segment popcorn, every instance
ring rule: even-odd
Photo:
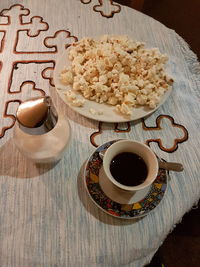
[[[131,106],[135,106],[136,102],[136,95],[132,94],[134,93],[129,92],[124,98],[124,103],[126,104],[130,104]]]
[[[73,76],[72,72],[68,70],[64,70],[61,74],[61,79],[62,81],[65,85],[69,85],[73,83]]]
[[[106,75],[103,75],[99,76],[99,82],[102,84],[106,84],[108,80],[107,76]]]
[[[71,62],[71,67],[63,70],[60,75],[61,82],[66,85],[69,85],[74,89],[66,91],[66,96],[72,105],[80,107],[84,105],[84,101],[78,98],[73,92],[81,94],[84,98],[101,103],[106,103],[115,107],[116,111],[123,115],[132,115],[133,107],[144,106],[154,109],[159,103],[161,98],[173,83],[173,79],[166,74],[164,70],[164,65],[168,59],[167,55],[161,54],[157,48],[147,49],[144,47],[144,43],[129,40],[127,36],[110,36],[106,35],[97,40],[90,38],[85,38],[77,42],[72,45],[69,54],[69,59]],[[99,113],[95,109],[90,109],[90,113],[94,115]]]
[[[125,115],[131,115],[131,110],[130,106],[126,105],[128,104],[122,103],[122,105],[117,105],[116,107],[116,111],[117,111],[122,114]]]
[[[147,96],[142,94],[138,94],[136,98],[137,103],[141,105],[145,105],[147,102]]]
[[[114,96],[113,96],[109,98],[107,102],[112,105],[116,105],[118,102],[118,98]]]
[[[69,102],[70,101],[71,102],[76,99],[76,96],[74,92],[71,91],[73,90],[67,90],[65,93],[66,96]]]
[[[72,101],[72,105],[76,107],[82,107],[84,104],[85,100],[81,99],[76,99]]]
[[[65,93],[67,99],[73,106],[80,107],[84,105],[85,100],[83,99],[78,99],[75,93],[71,90],[67,90]]]

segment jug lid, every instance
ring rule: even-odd
[[[25,132],[29,134],[38,135],[40,135],[48,132],[54,128],[57,122],[58,118],[58,116],[50,96],[43,96],[45,97],[40,97],[32,98],[21,103],[18,108],[16,116],[16,118],[19,124],[19,127]]]

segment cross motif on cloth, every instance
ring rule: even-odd
[[[93,9],[95,12],[99,12],[103,17],[109,18],[113,17],[115,13],[119,13],[121,10],[121,6],[117,4],[114,4],[112,0],[98,0],[98,3],[94,4],[95,3],[91,3],[93,4]],[[84,4],[88,4],[92,2],[94,2],[94,0],[82,0],[80,1]]]
[[[0,126],[0,139],[4,136],[6,130],[13,127],[15,120],[15,116],[9,113],[9,106],[14,103],[20,103],[23,99],[23,93],[25,89],[30,91],[30,97],[41,95],[45,95],[45,91],[37,87],[36,80],[30,80],[27,74],[27,81],[20,81],[20,73],[24,72],[35,64],[41,65],[38,68],[41,72],[42,79],[48,79],[51,85],[54,85],[51,76],[51,72],[55,65],[55,60],[58,53],[60,53],[69,46],[72,42],[77,41],[76,37],[71,35],[69,31],[63,30],[59,30],[52,36],[45,37],[41,46],[46,50],[38,51],[29,51],[29,39],[38,37],[43,32],[48,31],[49,27],[48,23],[44,21],[42,17],[36,16],[31,17],[29,21],[25,23],[25,19],[30,13],[30,11],[21,5],[17,4],[12,6],[8,9],[2,10],[0,14],[0,87],[1,91],[7,91],[7,95],[0,96],[5,98],[5,104],[0,107],[0,116],[3,116],[3,125]],[[27,45],[22,49],[19,44],[19,42],[22,37],[27,39]],[[41,76],[37,73],[35,79]],[[14,80],[16,81],[14,87],[13,84]],[[5,51],[7,55],[5,58]],[[23,35],[24,31],[26,35]],[[18,85],[16,88],[16,82]]]

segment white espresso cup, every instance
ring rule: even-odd
[[[105,175],[112,185],[118,189],[118,192],[133,194],[136,193],[136,201],[142,199],[152,184],[156,178],[159,170],[158,161],[156,156],[152,150],[146,145],[140,142],[132,140],[121,140],[114,143],[108,148],[103,156],[103,169]],[[133,153],[139,156],[143,160],[145,164],[147,169],[147,173],[146,177],[142,183],[134,186],[125,185],[119,182],[112,176],[110,168],[113,158],[119,154],[123,153],[126,152]],[[132,171],[133,175],[134,180],[134,173],[137,167],[133,165]]]

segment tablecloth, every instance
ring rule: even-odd
[[[200,67],[196,57],[187,44],[175,31],[166,27],[157,21],[139,12],[111,1],[95,0],[86,1],[74,0],[63,1],[43,0],[25,1],[5,0],[0,2],[0,169],[0,266],[7,266],[49,266],[143,266],[149,262],[168,234],[181,219],[199,200],[200,193],[199,160],[200,130],[200,107],[199,103]],[[59,56],[66,47],[77,39],[87,36],[98,36],[104,34],[113,34],[128,35],[130,38],[145,42],[147,47],[157,47],[169,56],[168,71],[175,80],[172,93],[165,103],[148,118],[128,123],[111,124],[90,120],[73,111],[57,96],[52,77],[53,70]],[[83,178],[84,163],[97,146],[111,139],[128,138],[147,143],[157,155],[168,161],[178,161],[184,165],[184,171],[180,173],[170,172],[167,192],[159,205],[149,214],[140,220],[123,220],[107,215],[92,203],[84,187]],[[43,165],[39,167],[20,154],[14,145],[12,137],[16,109],[21,101],[34,96],[40,96],[45,94],[51,95],[57,108],[61,110],[69,120],[72,132],[70,144],[61,161],[55,165]]]

